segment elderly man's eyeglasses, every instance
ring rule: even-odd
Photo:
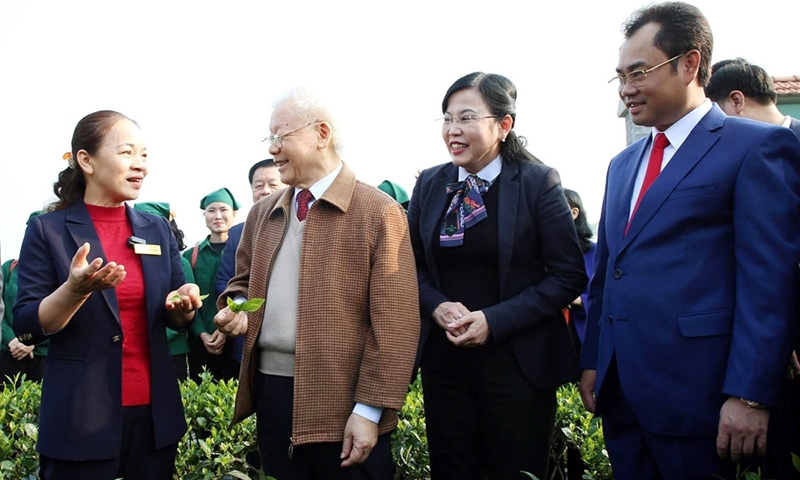
[[[620,87],[625,86],[627,84],[633,87],[642,86],[648,74],[665,65],[686,55],[686,53],[684,53],[673,57],[653,67],[646,70],[639,70],[633,71],[625,75],[618,75],[610,79],[608,83],[618,81]]]
[[[304,125],[296,128],[280,135],[274,134],[265,137],[261,140],[262,142],[267,141],[273,146],[279,149],[283,147],[282,139],[298,131],[309,126],[320,122],[319,120],[315,120]]]
[[[454,117],[447,115],[441,118],[437,119],[437,121],[441,121],[443,127],[448,127],[455,124],[459,124],[466,125],[470,124],[475,123],[483,119],[490,118],[495,118],[500,116],[498,115],[479,116],[477,115],[466,115],[466,114],[459,117]]]

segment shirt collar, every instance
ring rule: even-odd
[[[502,159],[501,155],[499,155],[476,174],[480,178],[485,181],[490,183],[495,180],[497,176],[501,173],[502,167]],[[467,170],[462,167],[458,167],[458,178],[459,182],[463,182],[470,174]]]
[[[307,189],[312,193],[314,200],[321,198],[323,195],[331,185],[336,177],[342,169],[343,163],[340,162],[338,166],[334,170],[311,186]],[[295,200],[297,195],[302,189],[295,186],[294,193]]]
[[[788,115],[786,115],[781,125],[784,127],[789,128],[791,128],[791,123],[792,117]]]
[[[691,132],[700,121],[711,109],[714,104],[707,98],[702,104],[691,111],[663,132],[666,135],[671,147],[677,150],[688,137]],[[658,129],[653,127],[652,132],[653,140],[657,133],[660,133]]]

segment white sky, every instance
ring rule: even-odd
[[[599,218],[607,163],[625,145],[624,120],[617,118],[616,86],[606,84],[616,68],[621,23],[645,2],[628,0],[559,2],[402,0],[397,2],[311,1],[57,1],[1,0],[0,11],[0,239],[3,260],[17,256],[29,213],[52,201],[52,184],[65,164],[60,155],[69,150],[72,131],[80,117],[100,109],[115,109],[136,120],[146,133],[150,170],[138,201],[169,201],[190,246],[207,235],[198,202],[204,195],[225,185],[243,205],[236,219],[243,221],[252,201],[246,175],[251,164],[270,155],[260,140],[267,133],[273,98],[297,83],[323,85],[338,106],[346,142],[345,160],[362,180],[376,185],[387,178],[412,191],[415,171],[450,160],[440,134],[441,98],[452,81],[475,70],[506,75],[518,88],[516,132],[528,138],[530,151],[560,172],[563,185],[581,193],[591,222]],[[741,55],[775,75],[800,74],[800,63],[794,48],[800,1],[764,0],[743,9],[721,0],[695,0],[710,22],[715,35],[714,61]]]

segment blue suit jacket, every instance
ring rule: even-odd
[[[47,337],[50,341],[43,382],[37,451],[51,458],[75,461],[111,459],[119,457],[122,440],[123,412],[121,396],[122,356],[122,332],[115,289],[93,292],[63,330]],[[161,256],[141,255],[141,262],[144,276],[151,365],[151,403],[157,448],[176,443],[187,430],[178,385],[167,343],[165,299],[169,292],[185,283],[178,248],[168,224],[163,218],[140,212],[127,207],[127,213],[134,235],[161,246]],[[79,247],[87,241],[90,245],[89,261],[99,256],[108,263],[84,202],[80,201],[68,208],[33,218],[29,222],[21,249],[18,271],[19,289],[14,309],[14,326],[17,336],[26,344],[36,343],[45,338],[38,319],[40,302],[68,279],[72,258]]]
[[[498,226],[500,303],[483,310],[491,330],[492,341],[510,343],[524,374],[535,388],[552,389],[577,377],[577,360],[561,310],[583,291],[587,279],[573,221],[560,184],[558,173],[550,167],[529,162],[519,163],[504,161],[502,170],[492,187],[498,189]],[[418,274],[422,327],[419,352],[421,356],[430,328],[439,328],[430,317],[438,304],[450,300],[441,293],[439,273],[434,257],[434,242],[438,240],[441,221],[448,204],[446,184],[457,181],[458,169],[454,164],[448,163],[423,171],[419,176],[410,202],[408,215]]]
[[[625,236],[636,170],[649,148],[650,136],[624,150],[610,163],[598,235],[595,273],[591,283],[587,329],[581,367],[598,370],[595,385],[598,413],[603,413],[603,383],[613,355],[616,359],[622,390],[642,428],[653,433],[667,435],[717,435],[720,407],[729,396],[742,397],[773,406],[781,378],[785,375],[798,311],[798,264],[800,257],[800,145],[789,129],[727,116],[715,105],[700,121],[644,196]]]
[[[236,251],[240,242],[244,226],[244,221],[230,228],[228,232],[228,238],[225,244],[217,274],[215,284],[215,296],[220,297],[227,287],[228,281],[235,275],[235,265]],[[236,337],[228,337],[226,341],[231,343],[232,347],[230,352],[231,356],[236,362],[241,363],[244,347],[244,334]]]

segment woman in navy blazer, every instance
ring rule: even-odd
[[[43,381],[38,442],[42,480],[127,478],[172,479],[177,445],[186,428],[181,399],[167,343],[165,326],[183,330],[201,305],[197,285],[185,284],[177,244],[165,219],[131,209],[123,202],[137,198],[147,172],[146,151],[139,126],[118,112],[102,111],[85,116],[75,128],[71,152],[64,155],[69,164],[53,187],[59,200],[51,206],[51,212],[30,220],[21,249],[18,276],[19,293],[14,308],[14,329],[22,343],[34,344],[48,337],[50,342]]]
[[[453,162],[425,170],[419,175],[410,203],[408,215],[419,280],[422,328],[419,356],[423,381],[432,479],[522,479],[523,470],[545,478],[556,406],[555,391],[559,385],[577,379],[577,359],[561,310],[582,292],[587,281],[573,221],[556,171],[542,164],[524,148],[524,139],[514,133],[516,88],[508,79],[499,75],[476,72],[457,80],[446,93],[442,105],[442,134]]]

